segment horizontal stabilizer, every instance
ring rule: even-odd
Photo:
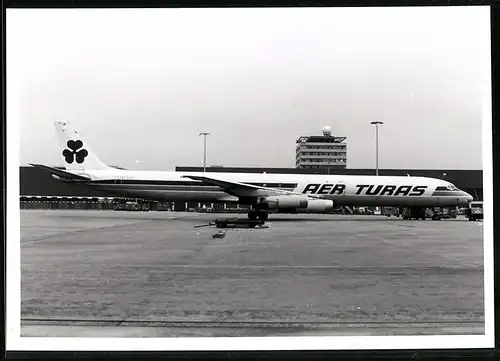
[[[28,163],[33,166],[41,169],[59,177],[67,180],[82,181],[89,181],[92,179],[90,178],[75,174],[59,169],[40,164],[36,164]]]

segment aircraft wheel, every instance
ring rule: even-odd
[[[255,220],[257,219],[257,215],[258,215],[256,211],[254,210],[250,210],[248,213],[248,218],[251,220]]]
[[[266,221],[268,218],[268,213],[264,211],[260,211],[258,214],[258,218],[261,220]]]

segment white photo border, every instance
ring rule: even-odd
[[[21,105],[16,102],[17,86],[12,79],[6,78],[7,117],[6,122],[7,167],[6,258],[7,267],[6,286],[6,351],[217,351],[242,350],[381,350],[428,349],[494,348],[494,281],[493,277],[494,265],[493,242],[493,189],[491,71],[491,63],[483,67],[485,79],[489,79],[488,85],[483,91],[482,127],[484,216],[484,285],[485,335],[457,336],[440,335],[432,336],[319,336],[283,337],[214,337],[200,338],[196,337],[174,338],[98,338],[20,337],[21,306],[20,217],[19,196],[20,192],[19,177],[19,161],[20,139],[18,110]],[[467,10],[483,12],[490,26],[490,6],[476,6]],[[9,14],[13,11],[24,11],[20,9],[7,9],[6,14],[7,40],[9,35]],[[6,51],[7,75],[10,68],[15,66],[9,59],[9,52]],[[489,32],[487,38],[477,41],[486,41],[491,55],[491,40]],[[7,41],[7,49],[14,47],[15,43]],[[39,11],[52,11],[45,9]]]

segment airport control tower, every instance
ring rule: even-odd
[[[342,169],[347,167],[347,148],[346,137],[338,137],[332,135],[332,131],[330,126],[325,126],[322,130],[323,136],[301,136],[296,141],[296,168],[313,168],[336,169]]]

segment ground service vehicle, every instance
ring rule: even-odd
[[[475,221],[481,219],[483,219],[483,202],[481,201],[474,201],[470,203],[468,211],[468,215],[469,221]]]

